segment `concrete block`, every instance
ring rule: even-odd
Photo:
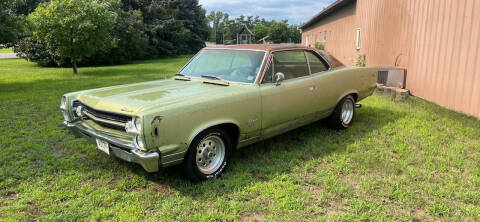
[[[395,92],[395,88],[393,87],[385,87],[384,93],[387,95],[391,95],[393,90],[394,93]]]
[[[376,92],[379,93],[384,93],[385,89],[385,85],[381,84],[376,83],[378,84],[377,85]]]
[[[409,90],[405,89],[397,88],[395,90],[395,100],[399,101],[404,100],[406,100],[409,96],[410,95]]]

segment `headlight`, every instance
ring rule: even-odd
[[[66,104],[67,106],[66,102],[67,104],[66,98],[64,95],[61,100],[60,109],[65,110],[66,110]]]
[[[135,143],[138,149],[143,150],[141,151],[146,151],[144,147],[144,145],[140,135],[137,135],[135,138]]]
[[[126,123],[125,128],[126,132],[129,133],[140,134],[142,124],[141,123],[141,118],[139,117],[134,117],[132,120]]]

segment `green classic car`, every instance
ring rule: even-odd
[[[324,118],[328,118],[328,124],[337,129],[345,129],[351,125],[359,101],[371,95],[376,86],[377,68],[357,68],[334,65],[329,56],[313,48],[284,45],[237,45],[239,46],[205,47],[195,56],[171,79],[108,87],[65,94],[62,98],[60,107],[64,117],[64,125],[78,135],[91,139],[101,151],[126,161],[138,163],[148,172],[156,172],[161,167],[179,164],[183,164],[187,176],[195,182],[216,177],[223,172],[228,162],[228,156],[234,150]]]

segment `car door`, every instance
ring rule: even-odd
[[[303,50],[285,51],[273,52],[269,63],[270,65],[265,75],[260,87],[262,103],[262,127],[264,135],[276,134],[295,127],[310,120],[315,112],[315,108],[314,104],[316,99],[315,91],[315,87],[312,81],[305,55]],[[273,82],[274,73],[282,72],[285,76],[285,80],[278,85]]]
[[[315,94],[317,98],[315,104],[318,115],[323,116],[330,113],[335,107],[337,101],[336,100],[338,97],[338,89],[344,87],[338,84],[342,84],[341,82],[335,81],[333,73],[329,71],[330,69],[329,64],[321,56],[314,52],[310,51],[306,51],[305,53],[309,63],[310,70],[312,77],[312,84],[314,84],[316,89]]]

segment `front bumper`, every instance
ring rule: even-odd
[[[110,154],[115,157],[119,158],[128,162],[132,162],[136,163],[140,165],[148,172],[157,172],[159,169],[159,155],[157,152],[153,152],[145,153],[136,149],[134,144],[126,142],[104,134],[98,132],[98,131],[91,129],[79,124],[64,122],[64,126],[68,128],[78,136],[84,137],[90,140],[91,142],[96,143],[96,139],[100,139],[104,141],[109,143]]]

